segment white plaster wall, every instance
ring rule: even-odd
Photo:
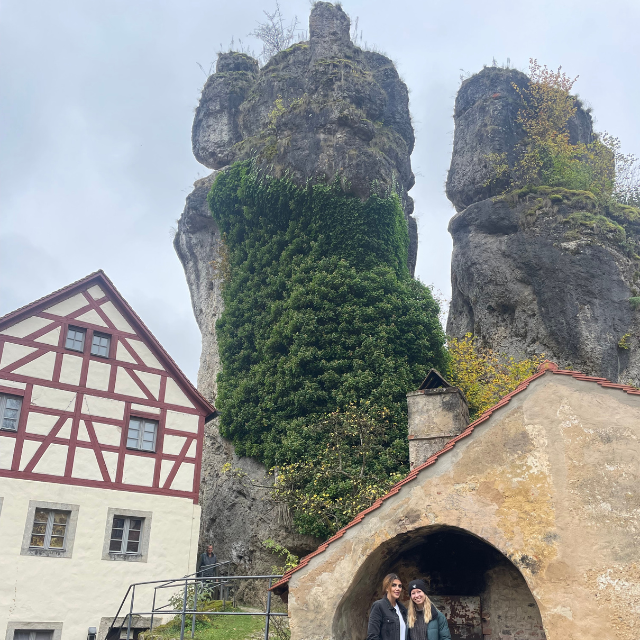
[[[165,394],[165,401],[171,404],[177,405],[185,407],[193,408],[195,407],[172,378],[167,378]]]
[[[5,342],[0,363],[0,368],[4,368],[24,357],[29,355],[36,351],[34,347],[29,347],[9,342]]]
[[[110,300],[101,305],[101,308],[116,327],[117,329],[134,334],[135,333],[131,326],[128,323],[116,308]]]
[[[32,316],[0,332],[0,334],[22,338],[46,326],[52,322],[51,320],[41,318],[36,316]]]
[[[122,420],[124,415],[125,402],[117,400],[88,395],[84,395],[83,401],[82,412],[87,415],[111,418],[118,420]]]
[[[91,324],[104,327],[108,327],[108,325],[103,321],[101,317],[95,309],[90,309],[89,311],[76,318],[77,320]]]
[[[130,396],[143,398],[147,397],[137,384],[123,367],[118,367],[116,375],[116,380],[114,389],[115,393]]]
[[[31,405],[36,406],[64,411],[73,411],[77,393],[56,388],[34,385],[32,390]]]
[[[111,369],[111,365],[109,364],[93,360],[90,360],[88,368],[86,387],[106,391],[108,390]]]
[[[95,286],[90,287],[87,291],[95,300],[103,298],[105,295],[104,291],[103,291],[99,285],[93,285]]]
[[[74,640],[86,638],[88,627],[99,627],[101,618],[115,614],[129,584],[133,582],[178,577],[195,571],[200,513],[200,507],[188,499],[5,478],[0,478],[0,498],[4,498],[0,520],[0,636],[4,636],[9,621],[63,622],[62,640]],[[51,558],[20,555],[29,500],[79,504],[77,528],[71,558]],[[147,563],[101,560],[109,508],[152,511],[149,553]],[[150,607],[153,589],[138,588],[136,602],[142,607]]]
[[[168,410],[166,416],[166,421],[165,425],[167,429],[186,431],[192,433],[198,433],[198,423],[199,419],[197,415],[182,413]]]
[[[60,374],[60,382],[76,386],[79,384],[82,366],[82,357],[77,356],[64,353],[62,360],[62,364]]]
[[[116,360],[130,363],[137,364],[136,360],[133,357],[121,342],[119,341],[117,345],[116,354]]]
[[[65,316],[70,314],[86,306],[89,304],[86,299],[82,294],[76,294],[76,295],[66,299],[61,302],[46,309],[45,311],[54,315]]]
[[[163,369],[163,367],[153,354],[146,344],[140,341],[129,338],[128,343],[134,349],[137,354],[149,368]]]
[[[56,353],[51,351],[20,367],[14,370],[14,373],[27,376],[48,380],[52,380],[56,357]]]
[[[61,327],[57,327],[49,332],[35,339],[35,341],[43,343],[49,345],[57,346],[59,343],[60,333]]]

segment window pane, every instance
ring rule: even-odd
[[[13,431],[17,430],[17,424],[22,401],[20,397],[6,395],[4,394],[0,394],[0,417],[2,420],[2,429],[13,430]]]
[[[134,541],[136,542],[140,540],[140,531],[135,531],[130,529],[129,532],[128,537],[128,541]]]
[[[86,331],[70,327],[68,331],[65,345],[67,349],[70,349],[79,351],[83,351],[84,343],[85,332]]]
[[[41,509],[36,509],[35,515],[34,522],[44,522],[45,524],[48,520],[49,511]]]
[[[127,552],[132,553],[137,553],[139,548],[139,542],[131,542],[131,541],[127,543]]]
[[[120,540],[111,540],[110,542],[109,551],[112,552],[120,553],[122,548],[122,541]]]
[[[123,518],[114,518],[113,525],[113,529],[117,528],[122,529],[124,528],[125,519]]]
[[[124,530],[122,529],[116,529],[115,527],[112,531],[111,538],[114,539],[120,540],[123,538],[123,534]]]
[[[31,537],[30,546],[33,547],[44,547],[44,535],[32,535]]]
[[[133,519],[131,520],[130,521],[130,531],[135,530],[139,531],[141,528],[142,524],[142,520],[140,519]]]
[[[46,531],[46,523],[34,523],[34,524],[32,532],[33,535],[45,535]]]
[[[54,536],[51,537],[51,538],[49,547],[52,548],[59,549],[63,548],[64,544],[64,537]]]
[[[54,524],[52,528],[52,535],[59,536],[63,536],[64,538],[66,526],[64,525],[58,525]],[[42,525],[37,525],[40,526]]]
[[[108,336],[98,334],[94,334],[92,342],[91,354],[106,357],[108,356],[110,339]]]
[[[54,523],[57,524],[66,524],[67,522],[68,516],[69,514],[65,512],[54,512]]]
[[[53,636],[53,631],[36,631],[35,634],[35,639],[33,640],[52,640]]]

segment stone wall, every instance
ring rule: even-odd
[[[497,552],[521,577],[533,599],[524,591],[505,610],[495,606],[496,599],[505,604],[499,591],[511,588],[503,585],[488,598],[491,635],[500,639],[517,622],[521,637],[541,635],[529,603],[536,602],[547,640],[616,638],[620,640],[636,640],[640,633],[640,573],[638,569],[640,518],[640,397],[563,374],[548,372],[541,375],[425,469],[333,542],[288,579],[288,594],[292,640],[350,639],[348,631],[366,624],[366,607],[378,589],[384,571],[394,566],[394,559],[421,547],[427,559],[429,538],[439,532],[443,540],[462,534]],[[489,587],[499,579],[489,569]],[[487,589],[477,582],[479,595]],[[439,557],[435,546],[432,558]]]

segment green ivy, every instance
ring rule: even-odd
[[[319,426],[327,413],[366,402],[367,411],[386,408],[393,433],[385,434],[386,445],[400,451],[400,460],[406,464],[408,453],[407,442],[406,393],[416,388],[431,367],[445,366],[444,334],[438,320],[438,307],[429,289],[409,276],[407,265],[408,231],[398,196],[394,193],[373,195],[365,201],[347,193],[339,181],[300,187],[287,178],[276,179],[258,175],[250,162],[238,162],[217,177],[209,195],[209,206],[221,229],[226,249],[225,283],[223,289],[225,309],[216,326],[223,369],[218,378],[218,396],[216,404],[221,413],[221,432],[233,441],[237,454],[256,457],[269,466],[296,463],[315,456],[325,447],[328,436]],[[387,478],[398,470],[397,456],[389,467],[376,471]]]

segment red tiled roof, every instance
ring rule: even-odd
[[[358,524],[371,512],[378,508],[390,497],[397,494],[404,485],[416,479],[420,472],[435,463],[441,455],[451,450],[455,446],[456,442],[470,435],[477,426],[489,419],[494,412],[509,403],[513,397],[527,388],[531,382],[542,376],[549,370],[552,374],[569,376],[582,381],[594,382],[605,388],[619,389],[633,395],[640,395],[640,390],[632,386],[613,383],[605,378],[590,376],[572,370],[560,370],[554,362],[544,361],[539,367],[536,373],[520,383],[517,388],[505,396],[495,405],[487,410],[460,434],[448,442],[443,449],[431,456],[421,465],[415,468],[402,480],[392,487],[387,494],[379,498],[368,508],[357,515],[353,520],[320,546],[313,552],[303,558],[297,566],[287,571],[279,581],[271,587],[271,590],[280,590],[289,580],[292,574],[306,566],[312,558],[325,551],[332,542],[342,537],[347,530]]]
[[[51,305],[53,301],[83,287],[93,281],[103,286],[109,293],[118,302],[140,332],[155,348],[168,367],[169,371],[175,375],[187,388],[195,400],[199,402],[212,416],[216,411],[215,407],[199,392],[132,308],[116,288],[112,282],[101,269],[81,279],[74,282],[41,298],[0,317],[0,330],[19,322],[24,317],[36,313]]]

